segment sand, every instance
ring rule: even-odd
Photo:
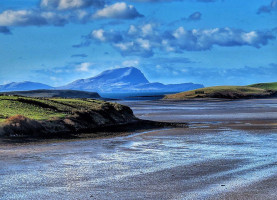
[[[233,101],[196,101],[174,102],[167,101],[129,102],[120,102],[132,107],[135,114],[142,119],[175,122],[189,122],[189,128],[169,128],[134,132],[128,135],[124,134],[120,137],[96,139],[52,140],[41,142],[34,141],[26,143],[13,143],[6,141],[0,142],[0,199],[114,199],[277,199],[277,99]]]

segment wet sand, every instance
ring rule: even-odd
[[[114,199],[277,199],[277,99],[232,101],[190,101],[180,102],[160,101],[120,102],[130,106],[138,117],[149,120],[158,120],[172,122],[190,122],[189,128],[173,128],[135,132],[127,136],[102,139],[65,140],[61,141],[50,140],[46,142],[36,142],[16,144],[4,142],[0,142],[0,199]]]

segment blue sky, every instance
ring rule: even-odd
[[[146,76],[151,82],[176,83],[192,82],[201,83],[207,86],[218,85],[242,85],[260,82],[268,82],[277,81],[277,43],[276,39],[277,31],[277,0],[249,0],[245,1],[237,0],[129,0],[123,1],[95,0],[0,0],[0,84],[27,80],[44,83],[54,86],[61,86],[77,79],[91,77],[105,70],[120,67],[133,66],[141,69]]]

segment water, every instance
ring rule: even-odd
[[[167,94],[173,94],[178,92],[133,92],[131,93],[100,93],[100,96],[104,98],[118,99],[134,101],[141,100],[156,100],[161,99]]]
[[[132,106],[137,116],[147,119],[157,119],[161,118],[168,121],[192,121],[190,128],[174,128],[136,132],[128,136],[105,139],[64,141],[50,141],[42,143],[16,144],[0,143],[0,199],[154,199],[203,199],[245,187],[277,175],[277,100],[254,100],[226,102],[186,102],[177,104],[168,102],[123,102]],[[270,118],[267,113],[271,113]]]

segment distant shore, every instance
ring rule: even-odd
[[[215,99],[213,98],[220,99],[243,99],[264,98],[269,98],[276,97],[277,95],[277,90],[273,89],[269,89],[259,88],[247,86],[216,86],[214,87],[210,87],[193,90],[174,94],[166,95],[163,99],[181,100],[194,99]]]

